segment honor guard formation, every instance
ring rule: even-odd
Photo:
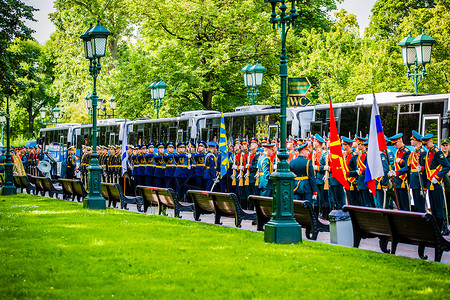
[[[290,169],[295,174],[294,199],[310,201],[317,216],[326,220],[331,210],[340,209],[346,204],[369,207],[395,209],[420,212],[430,211],[436,218],[444,233],[448,233],[447,220],[448,215],[447,202],[449,198],[450,182],[449,144],[447,139],[441,140],[441,149],[435,147],[431,133],[424,136],[413,130],[409,147],[405,146],[402,133],[384,138],[389,146],[387,152],[380,152],[385,175],[376,181],[376,197],[370,192],[364,180],[366,170],[368,139],[357,135],[352,139],[344,136],[340,137],[349,188],[347,191],[332,175],[333,171],[328,137],[317,134],[306,140],[290,138],[287,141]],[[102,182],[119,183],[128,195],[134,195],[137,185],[172,188],[182,200],[189,202],[185,195],[188,190],[200,190],[220,192],[235,193],[244,209],[254,209],[254,205],[247,200],[249,195],[273,196],[273,186],[271,174],[276,170],[279,141],[275,138],[270,141],[266,138],[237,139],[228,142],[227,153],[230,165],[225,176],[220,177],[220,163],[225,153],[218,151],[218,144],[214,141],[207,142],[152,143],[127,146],[126,172],[122,175],[122,145],[98,146],[99,164],[102,169]],[[78,171],[75,164],[74,147],[68,149],[66,178],[73,178],[77,170],[86,187],[88,184],[88,170],[92,151],[91,147],[83,147]],[[25,167],[35,170],[34,157],[40,154],[31,148]]]
[[[346,204],[369,207],[395,209],[420,212],[432,212],[444,234],[448,234],[448,202],[450,190],[450,180],[448,175],[450,171],[449,140],[441,139],[441,149],[435,146],[432,134],[422,135],[413,130],[409,146],[405,145],[402,133],[384,138],[389,146],[387,152],[380,152],[384,174],[376,183],[376,197],[370,192],[364,180],[366,171],[368,139],[357,135],[352,139],[344,136],[340,138],[349,188],[345,189],[341,183],[333,177],[332,161],[328,137],[317,134],[305,140],[290,138],[287,141],[290,169],[295,174],[294,199],[310,201],[317,216],[326,220],[331,210],[340,209]],[[127,146],[126,172],[122,172],[122,145],[98,146],[98,159],[102,172],[102,182],[111,183],[119,183],[127,195],[134,195],[137,185],[172,188],[182,200],[189,202],[186,196],[187,190],[200,190],[220,192],[235,193],[244,209],[254,209],[254,204],[247,200],[249,195],[273,196],[273,186],[271,175],[276,169],[279,140],[275,138],[270,141],[266,138],[228,140],[227,151],[229,167],[225,176],[220,177],[220,163],[225,152],[218,151],[218,144],[214,141],[207,142],[152,143]],[[37,165],[45,157],[38,146],[11,148],[15,174],[28,174],[43,176]],[[83,145],[81,158],[75,155],[74,146],[68,148],[64,176],[70,180],[78,176],[87,188],[90,160],[93,148]],[[4,148],[0,160],[0,169],[4,169],[5,153]]]

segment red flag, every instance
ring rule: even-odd
[[[349,185],[346,174],[345,167],[340,139],[338,133],[333,110],[332,105],[331,97],[329,95],[330,101],[330,149],[331,159],[332,175],[337,181],[341,183],[346,190],[349,190]]]

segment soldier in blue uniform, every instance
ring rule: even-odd
[[[273,171],[273,164],[269,157],[273,156],[275,144],[266,144],[263,146],[265,150],[263,155],[261,155],[258,161],[258,187],[260,191],[260,196],[265,196],[270,197],[272,196],[273,184],[270,176]]]
[[[424,196],[424,182],[426,181],[425,170],[425,162],[426,152],[422,145],[422,138],[424,137],[417,132],[418,131],[412,130],[411,145],[415,147],[415,149],[410,155],[408,159],[407,163],[410,173],[409,179],[414,201],[414,208],[416,212],[426,212],[426,200]]]
[[[213,141],[211,141],[207,143],[208,148],[208,152],[205,157],[205,166],[206,170],[204,175],[205,185],[207,191],[217,191],[221,188],[216,184],[214,187],[214,190],[212,190],[215,181],[217,177],[217,170],[216,172],[217,160],[216,154],[217,148],[217,143]]]
[[[151,142],[147,144],[147,153],[145,153],[145,160],[146,162],[144,174],[145,178],[145,185],[148,186],[154,186],[154,171],[155,167],[154,156],[155,156],[154,149],[155,145]]]
[[[174,175],[176,164],[174,157],[174,148],[175,146],[173,142],[168,142],[167,147],[167,153],[164,157],[165,165],[165,173],[164,175],[166,188],[170,188],[174,190],[175,192],[176,188],[176,185],[174,177]]]
[[[396,154],[395,152],[394,163],[395,169],[388,172],[389,177],[394,177],[395,190],[399,204],[399,209],[402,210],[409,211],[410,207],[409,192],[407,178],[407,173],[409,169],[407,163],[409,157],[412,152],[407,148],[405,146],[402,139],[403,134],[400,133],[389,138],[392,144],[397,150]]]
[[[185,196],[187,189],[187,181],[189,177],[188,168],[189,163],[189,159],[186,153],[186,144],[183,142],[179,142],[177,146],[177,152],[174,156],[175,161],[176,165],[174,173],[176,187],[176,191],[181,201],[184,201]]]
[[[144,151],[147,149],[146,145],[140,145],[139,148],[137,158],[138,162],[137,171],[136,178],[137,176],[138,185],[146,186],[145,185],[145,170],[146,164],[145,155]]]
[[[324,165],[321,166],[321,162],[322,156],[327,152],[323,149],[325,142],[324,138],[318,134],[314,135],[314,140],[313,144],[314,150],[312,158],[313,166],[315,172],[316,184],[318,188],[318,196],[317,203],[313,203],[313,207],[317,207],[322,210],[324,207],[329,207],[328,190],[324,190],[325,183],[324,178],[326,172],[323,167]]]
[[[349,171],[349,176],[356,177],[357,188],[359,193],[360,201],[360,206],[373,207],[374,203],[373,195],[371,195],[368,188],[365,183],[365,173],[367,161],[367,153],[366,148],[368,144],[368,140],[361,137],[357,137],[357,142],[360,153],[358,155],[356,163],[357,163],[357,169],[354,171]]]
[[[432,139],[433,135],[432,134],[423,135],[422,142],[429,150],[425,158],[425,170],[427,179],[426,182],[426,187],[429,191],[429,197],[432,215],[436,218],[439,228],[442,229],[444,222],[444,209],[443,205],[444,197],[443,184],[442,179],[450,170],[450,164],[440,149],[435,146]]]
[[[206,188],[203,178],[204,175],[206,170],[205,165],[206,147],[206,143],[202,140],[197,143],[197,152],[199,153],[194,154],[195,164],[194,170],[195,180],[195,185],[197,190],[205,190]]]
[[[311,160],[308,159],[309,154],[308,143],[304,143],[295,149],[299,152],[299,156],[291,161],[290,166],[291,171],[295,174],[294,199],[299,200],[307,200],[311,202],[317,198],[318,189],[316,184],[314,175],[314,171]]]
[[[165,188],[165,184],[164,177],[165,173],[164,148],[164,143],[158,143],[156,146],[157,150],[157,154],[154,158],[155,164],[155,168],[153,176],[153,183],[155,187]]]
[[[386,155],[384,151],[380,151],[380,154],[382,162],[384,174],[381,178],[377,179],[376,188],[376,197],[374,197],[375,203],[376,204],[374,204],[376,208],[385,208],[386,204],[387,192],[389,185],[389,180],[388,173],[390,169],[389,168],[389,159]]]

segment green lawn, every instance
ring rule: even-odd
[[[98,211],[82,209],[81,204],[46,198],[26,195],[0,197],[0,247],[1,275],[0,298],[39,298],[43,299],[54,298],[90,299],[107,298],[129,299],[142,298],[200,299],[209,298],[231,299],[254,298],[304,298],[308,299],[327,298],[425,298],[448,299],[450,288],[450,267],[442,264],[305,241],[296,245],[278,245],[263,243],[264,234],[165,217],[145,215],[113,209]]]

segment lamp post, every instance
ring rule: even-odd
[[[165,95],[166,88],[168,87],[166,83],[165,84],[162,80],[162,79],[158,82],[155,80],[149,87],[151,91],[151,97],[154,102],[153,105],[157,112],[157,120],[159,117],[159,110],[162,105],[162,100],[164,99]]]
[[[2,193],[4,195],[13,195],[17,193],[16,189],[13,182],[13,164],[10,152],[10,123],[9,102],[9,98],[10,96],[8,94],[7,100],[6,117],[7,139],[7,149],[4,167],[5,181],[5,185],[3,186]]]
[[[47,109],[44,107],[43,106],[40,110],[40,116],[43,121],[41,122],[45,125],[53,124],[57,124],[58,123],[58,119],[60,115],[60,109],[57,107],[56,107],[52,109]],[[48,110],[49,114],[49,121],[44,121]]]
[[[269,21],[273,26],[273,28],[277,27],[281,37],[280,72],[281,85],[280,98],[280,104],[281,146],[277,154],[279,159],[276,170],[271,176],[274,183],[273,208],[272,218],[266,225],[264,233],[264,238],[266,242],[270,242],[284,244],[301,242],[301,226],[297,223],[293,217],[293,184],[294,174],[290,171],[287,159],[289,155],[287,151],[286,144],[287,129],[286,120],[287,97],[286,94],[286,79],[288,75],[287,68],[286,39],[287,32],[298,16],[295,6],[295,0],[293,0],[290,14],[286,14],[287,7],[284,0],[265,0],[265,3],[270,3],[272,7],[272,13]],[[281,12],[278,19],[276,11],[277,3],[281,3],[279,8]]]
[[[409,36],[401,40],[398,44],[401,48],[402,54],[403,64],[407,66],[407,72],[406,76],[412,81],[415,89],[415,93],[418,94],[418,87],[420,83],[428,74],[425,69],[425,65],[430,62],[431,58],[431,53],[433,44],[437,42],[433,38],[428,35],[424,34],[424,29],[422,29],[422,34],[414,38],[411,36],[411,32],[409,32]],[[420,73],[418,72],[419,68],[418,64],[422,64],[422,72]],[[414,64],[414,73],[411,73],[410,68]]]
[[[263,74],[266,70],[265,68],[256,61],[256,64],[252,66],[249,61],[248,66],[246,66],[240,71],[243,73],[244,81],[244,86],[247,87],[247,95],[251,100],[253,106],[254,103],[259,94],[259,88],[262,84]]]
[[[6,117],[4,115],[0,115],[0,121],[1,125],[2,135],[1,139],[2,147],[4,147],[4,128],[6,121]]]
[[[92,95],[88,98],[91,98],[93,131],[92,140],[92,151],[90,165],[88,169],[90,173],[89,182],[89,193],[83,202],[83,207],[90,209],[106,209],[106,204],[105,200],[101,195],[101,168],[98,163],[98,155],[96,150],[97,144],[97,102],[98,98],[96,90],[96,79],[101,69],[100,58],[105,56],[107,41],[107,37],[112,34],[104,27],[100,23],[100,19],[98,22],[93,28],[91,22],[91,27],[84,32],[81,36],[84,42],[85,58],[90,60],[89,70],[90,74],[93,78],[94,85]]]

